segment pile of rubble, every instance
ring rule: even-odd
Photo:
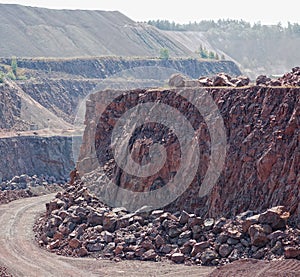
[[[111,208],[103,204],[80,183],[76,183],[62,192],[58,192],[55,199],[46,204],[46,214],[37,221],[35,226],[36,238],[40,245],[57,254],[71,256],[90,256],[100,258],[108,258],[116,260],[125,259],[151,260],[155,261],[167,258],[176,263],[207,265],[225,264],[243,258],[249,258],[273,260],[288,258],[300,258],[300,229],[292,228],[286,224],[290,215],[283,206],[274,207],[262,213],[248,211],[230,219],[222,218],[217,219],[209,218],[204,219],[197,214],[190,214],[184,211],[172,213],[161,210],[155,210],[151,212],[138,211],[134,213],[130,213],[123,208]]]
[[[16,190],[23,189],[40,186],[45,186],[59,184],[63,184],[67,182],[69,180],[56,180],[56,178],[52,176],[38,176],[36,175],[30,176],[26,174],[23,174],[19,176],[15,176],[10,180],[0,183],[0,189],[1,191],[8,190]]]
[[[295,86],[300,86],[300,67],[294,67],[291,72],[285,74],[280,78],[278,79],[281,81],[282,85]]]
[[[170,77],[169,81],[169,85],[172,87],[241,87],[246,86],[249,84],[250,80],[248,77],[244,76],[232,77],[229,75],[225,73],[218,73],[217,75],[210,77],[201,77],[197,80],[192,80],[183,75],[178,73],[179,74],[174,74]]]
[[[60,189],[65,186],[66,182],[65,180],[57,180],[53,177],[46,176],[42,176],[38,177],[37,175],[31,176],[24,174],[19,176],[15,176],[10,180],[4,181],[0,183],[0,204],[5,204],[10,202],[21,198],[25,198],[39,195],[53,192],[57,192]]]
[[[225,73],[219,73],[213,76],[209,77],[201,77],[198,79],[194,79],[192,80],[187,77],[183,75],[178,73],[171,76],[169,80],[169,85],[172,87],[241,87],[249,85],[250,81],[248,77],[244,76],[232,77]],[[259,86],[300,86],[300,67],[294,67],[291,72],[285,74],[281,77],[277,78],[271,78],[265,75],[259,75],[256,79],[255,84]]]
[[[300,67],[294,67],[291,72],[285,74],[281,77],[277,79],[270,79],[272,78],[265,76],[267,75],[259,75],[256,80],[256,85],[265,86],[300,86]]]

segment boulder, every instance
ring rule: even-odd
[[[174,74],[170,77],[169,82],[169,86],[172,87],[183,87],[185,86],[185,82],[186,78],[185,76],[179,73],[175,74]]]
[[[273,230],[276,230],[281,229],[286,227],[287,221],[290,215],[290,214],[284,206],[278,206],[267,210],[267,211],[259,215],[258,221],[262,224],[267,224],[271,226]]]
[[[184,255],[181,253],[175,253],[171,255],[171,260],[176,263],[183,263],[185,259]]]
[[[220,247],[218,253],[219,251],[220,256],[224,258],[228,256],[230,256],[228,255],[232,252],[233,248],[233,247],[227,244],[222,244]]]
[[[269,240],[267,236],[264,232],[263,228],[259,225],[257,224],[255,224],[250,226],[248,232],[250,236],[252,246],[253,245],[259,247],[265,246],[268,242]]]

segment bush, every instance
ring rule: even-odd
[[[169,59],[169,52],[167,48],[162,48],[160,51],[160,59],[167,60]]]
[[[16,78],[17,78],[17,67],[18,69],[17,61],[16,57],[12,57],[11,64],[12,71]]]

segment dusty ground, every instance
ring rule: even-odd
[[[32,228],[35,219],[39,213],[45,209],[45,203],[53,198],[54,194],[32,198],[22,199],[0,206],[0,225],[2,226],[0,230],[0,268],[3,266],[7,267],[9,272],[16,276],[125,276],[189,276],[236,277],[280,276],[300,276],[300,261],[292,260],[273,262],[268,262],[256,260],[238,261],[220,268],[178,265],[167,261],[161,262],[151,262],[129,261],[114,262],[107,260],[99,260],[87,258],[69,258],[56,255],[39,248],[34,241],[34,235]]]

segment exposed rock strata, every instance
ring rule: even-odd
[[[132,178],[126,173],[117,167],[109,147],[112,131],[116,122],[126,110],[138,104],[150,101],[157,103],[166,103],[180,110],[190,121],[199,134],[199,143],[201,155],[201,162],[196,176],[190,187],[185,192],[166,208],[171,211],[186,210],[190,212],[198,211],[202,216],[223,216],[235,215],[246,210],[261,210],[278,205],[285,205],[291,213],[293,219],[299,221],[300,208],[299,203],[300,165],[299,131],[300,121],[300,95],[298,87],[279,87],[251,86],[243,88],[203,88],[212,96],[218,107],[224,121],[227,137],[227,154],[224,168],[217,183],[206,197],[198,198],[198,192],[210,158],[210,137],[206,124],[194,107],[182,99],[173,96],[182,88],[172,89],[140,90],[126,91],[114,102],[106,107],[102,92],[93,94],[87,104],[86,122],[87,126],[82,149],[82,159],[79,165],[93,169],[100,164],[112,179],[116,181],[120,187],[137,191],[150,191],[166,184],[180,163],[175,157],[179,146],[177,141],[167,129],[164,134],[158,132],[162,130],[160,125],[151,125],[137,129],[132,140],[132,156],[138,158],[149,157],[149,147],[155,142],[160,141],[173,156],[166,161],[166,165],[158,174],[146,179],[140,180]],[[101,118],[97,117],[100,110],[104,112]],[[102,174],[94,173],[97,180]],[[193,88],[183,88],[187,92]],[[179,119],[173,118],[176,122],[181,123]],[[134,152],[138,148],[140,152]]]
[[[29,175],[43,175],[54,176],[56,179],[61,180],[68,178],[69,172],[74,168],[74,164],[72,152],[72,137],[47,137],[30,136],[26,137],[22,137],[4,138],[0,139],[1,156],[6,157],[0,160],[0,179],[6,180],[11,178],[16,175],[20,175],[25,173]]]

